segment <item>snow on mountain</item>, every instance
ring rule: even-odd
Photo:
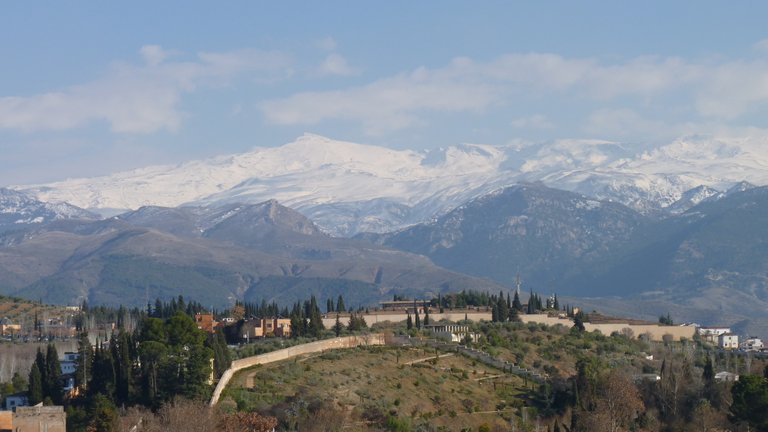
[[[39,224],[57,220],[70,219],[94,219],[95,215],[66,203],[46,203],[33,198],[24,193],[4,188],[0,188],[0,231],[19,225]]]
[[[724,190],[743,180],[758,185],[768,185],[768,140],[764,138],[729,139],[696,136],[681,138],[665,146],[638,154],[619,143],[596,140],[560,140],[542,144],[497,146],[465,144],[423,152],[399,150],[334,140],[306,133],[293,142],[280,147],[256,148],[250,152],[185,163],[174,166],[155,166],[97,178],[68,180],[52,184],[16,187],[44,201],[65,202],[106,213],[108,209],[136,209],[144,205],[175,206],[183,204],[213,206],[240,202],[256,203],[275,198],[282,204],[300,211],[333,235],[349,235],[364,231],[385,232],[434,218],[475,197],[515,183],[540,181],[550,186],[623,203],[647,213],[658,212],[680,201],[686,191],[702,186],[716,190]]]

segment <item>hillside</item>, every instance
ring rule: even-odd
[[[143,307],[148,300],[183,295],[210,306],[225,307],[238,300],[274,300],[286,304],[307,296],[307,292],[343,294],[357,305],[366,305],[390,297],[395,293],[412,296],[432,295],[442,291],[476,288],[498,291],[502,287],[492,282],[463,275],[435,266],[427,258],[358,241],[332,238],[322,233],[305,217],[273,201],[260,204],[209,208],[146,208],[104,221],[64,221],[37,226],[32,229],[10,232],[0,238],[0,270],[6,275],[0,283],[0,292],[62,304],[77,304],[85,299],[94,304],[120,304]]]

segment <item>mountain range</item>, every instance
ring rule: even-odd
[[[304,214],[326,232],[338,236],[350,236],[363,232],[387,233],[436,218],[465,202],[506,186],[538,180],[551,187],[580,193],[594,198],[622,203],[644,214],[661,216],[668,211],[681,212],[697,202],[683,196],[687,191],[700,187],[723,192],[742,181],[768,186],[768,141],[764,138],[737,139],[694,136],[682,138],[651,151],[633,152],[628,145],[598,140],[562,140],[538,145],[517,143],[503,146],[465,144],[428,151],[399,150],[334,140],[306,133],[293,142],[279,147],[254,148],[251,152],[183,163],[175,166],[154,166],[97,178],[73,179],[44,185],[25,185],[12,187],[45,202],[70,204],[104,215],[112,215],[150,205],[173,207],[182,205],[213,206],[236,203],[258,203],[273,199]]]
[[[77,304],[84,300],[94,304],[121,304],[143,307],[149,299],[174,297],[181,294],[210,306],[223,307],[240,301],[276,301],[284,305],[311,295],[334,298],[342,293],[350,306],[367,305],[394,295],[425,296],[471,288],[498,291],[502,286],[488,280],[456,273],[436,266],[426,257],[350,239],[333,238],[322,232],[304,216],[271,200],[260,204],[230,205],[219,207],[146,207],[103,220],[72,218],[8,227],[0,234],[0,293],[64,304]]]
[[[649,318],[668,312],[679,319],[732,326],[741,331],[768,332],[767,238],[763,235],[768,216],[767,159],[760,140],[732,140],[696,137],[681,139],[656,150],[632,155],[620,144],[597,141],[559,141],[543,147],[463,145],[429,152],[398,151],[305,135],[289,145],[171,167],[153,167],[112,176],[0,190],[0,292],[66,304],[83,298],[96,303],[142,304],[145,300],[183,294],[217,307],[239,300],[275,300],[284,303],[313,294],[323,298],[344,294],[348,304],[368,304],[397,294],[418,297],[464,289],[495,291],[512,288],[519,276],[525,289],[547,294],[554,292],[607,312]],[[89,208],[85,210],[64,203],[65,199]],[[95,213],[113,215],[101,220]]]

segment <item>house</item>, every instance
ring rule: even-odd
[[[275,317],[270,318],[253,318],[248,320],[244,323],[241,331],[243,339],[247,340],[255,338],[272,337],[270,336],[283,337],[289,337],[291,333],[291,324],[290,319]]]
[[[739,344],[739,349],[746,351],[759,351],[763,349],[764,345],[761,339],[753,336],[754,337],[749,337],[744,341]]]
[[[720,335],[732,333],[730,327],[698,327],[696,331],[703,341],[706,341],[712,343],[718,343],[718,339]]]
[[[437,337],[453,342],[462,342],[468,335],[474,343],[479,339],[479,334],[470,332],[469,326],[452,324],[439,324],[437,325],[425,325],[424,329],[432,331]]]
[[[725,349],[738,349],[739,346],[738,335],[730,333],[719,334],[718,341],[718,347]]]
[[[23,407],[29,404],[27,392],[20,392],[5,396],[5,410],[10,411],[15,411],[17,407]]]
[[[13,323],[9,318],[5,317],[0,322],[0,336],[13,336],[21,332],[21,325]]]
[[[213,314],[209,314],[197,313],[194,318],[198,328],[206,332],[210,333],[214,333],[217,323],[213,318]]]
[[[734,382],[739,380],[739,375],[729,372],[725,371],[721,371],[721,372],[716,373],[714,379],[719,382]]]

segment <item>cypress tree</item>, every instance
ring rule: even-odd
[[[407,315],[406,326],[408,330],[412,329],[413,327],[413,321],[411,316],[409,312]]]
[[[425,324],[425,326],[430,324],[429,308],[427,307],[425,307],[424,326]]]
[[[30,405],[35,405],[43,401],[43,380],[41,372],[37,362],[34,362],[31,369],[28,380],[28,400]]]
[[[337,300],[336,309],[337,312],[346,312],[346,309],[342,295],[339,295]]]
[[[61,381],[61,368],[57,352],[55,345],[51,343],[47,347],[45,369],[46,367],[44,390],[44,397],[50,397],[53,402],[57,405],[61,404],[63,400]]]
[[[420,316],[418,310],[419,309],[415,309],[415,324],[416,328],[420,330],[421,328],[421,323]]]
[[[519,298],[519,295],[516,290],[512,303],[512,308],[519,312],[523,310],[521,302]]]
[[[339,337],[342,331],[343,327],[343,326],[340,322],[339,314],[337,312],[336,316],[336,320],[334,326],[334,331],[337,337]]]

